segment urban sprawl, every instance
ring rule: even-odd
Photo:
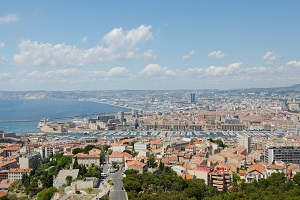
[[[108,193],[112,185],[110,181],[116,172],[131,169],[137,170],[141,173],[147,172],[156,173],[160,165],[169,166],[180,176],[184,179],[203,179],[206,185],[210,185],[221,191],[232,186],[234,173],[247,183],[271,176],[272,173],[282,172],[289,179],[299,172],[300,158],[300,96],[298,92],[266,91],[223,92],[209,91],[199,92],[181,91],[180,96],[175,92],[162,91],[158,94],[147,92],[139,96],[132,94],[128,91],[118,98],[112,98],[108,95],[101,97],[87,97],[79,99],[85,101],[91,101],[124,107],[131,111],[120,111],[114,114],[110,113],[101,113],[91,117],[87,115],[59,122],[52,119],[43,119],[38,123],[39,133],[18,134],[0,131],[2,140],[0,152],[0,188],[5,194],[14,182],[23,179],[25,174],[29,176],[31,172],[37,169],[41,161],[59,154],[71,158],[71,163],[69,169],[59,169],[53,179],[53,187],[58,188],[68,185],[63,193],[54,194],[56,199],[81,195],[87,187],[100,189],[89,199],[97,199]],[[80,169],[73,168],[79,164],[88,169],[98,166],[101,170],[101,176],[78,179]],[[67,180],[67,176],[71,176],[71,184]],[[88,149],[88,151],[79,151],[78,149]],[[120,173],[122,177],[127,175]]]

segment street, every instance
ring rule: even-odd
[[[114,184],[111,188],[110,193],[110,197],[109,195],[110,200],[126,200],[126,194],[124,190],[123,189],[123,185],[122,178],[123,178],[122,174],[123,170],[120,170],[114,173],[110,173],[109,175],[110,179],[114,182]]]

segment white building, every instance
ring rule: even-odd
[[[144,150],[150,150],[150,143],[148,142],[138,142],[134,144],[134,148],[135,152],[138,152]]]
[[[93,165],[95,166],[97,166],[95,165],[100,166],[100,155],[94,154],[90,155],[81,153],[77,153],[79,154],[74,155],[72,159],[73,164],[74,162],[76,157],[77,157],[77,161],[80,166],[81,164],[87,166],[85,167],[89,167]]]
[[[15,168],[11,168],[8,172],[8,180],[14,181],[21,180],[23,175],[23,174],[27,174],[29,177],[29,175],[32,170],[33,169],[27,169]]]
[[[239,134],[237,135],[238,141],[237,139],[238,145],[239,146],[241,146],[246,148],[248,155],[251,151],[251,137],[250,137],[245,134]]]

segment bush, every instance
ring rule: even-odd
[[[114,185],[114,182],[112,180],[108,180],[108,184],[113,185]]]

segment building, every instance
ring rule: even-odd
[[[146,164],[136,160],[127,160],[125,163],[125,170],[131,169],[136,170],[140,171],[138,172],[141,173],[146,172],[147,170],[147,166]]]
[[[148,142],[138,142],[134,144],[134,148],[135,152],[138,152],[142,150],[150,150],[150,143]]]
[[[209,173],[210,177],[211,185],[217,188],[219,192],[220,191],[223,191],[225,187],[227,188],[232,182],[232,172],[230,168],[230,167],[221,166],[217,166],[212,172]]]
[[[53,187],[54,187],[58,188],[64,184],[67,184],[66,179],[67,176],[71,176],[72,178],[72,180],[74,180],[78,177],[79,171],[79,169],[75,169],[71,170],[70,169],[68,170],[60,170],[57,176],[53,182]]]
[[[245,125],[243,124],[221,124],[221,130],[224,131],[243,131],[245,129]]]
[[[56,149],[52,146],[43,146],[39,147],[39,152],[42,158],[46,158],[52,156],[54,153],[54,149]]]
[[[191,93],[190,103],[192,104],[196,104],[196,100],[195,93]]]
[[[86,177],[82,180],[78,180],[74,183],[72,184],[77,184],[77,189],[95,188],[97,188],[99,186],[99,182],[100,182],[99,178],[93,177]]]
[[[246,148],[248,155],[251,151],[251,137],[250,137],[245,134],[239,134],[237,135],[238,141],[237,139],[238,146],[241,146]]]
[[[20,168],[28,169],[29,168],[35,169],[37,168],[41,158],[40,154],[38,152],[34,152],[36,153],[21,155],[23,156],[19,158],[19,162]]]
[[[124,125],[125,120],[124,119],[124,112],[123,111],[119,111],[118,114],[117,118],[119,119],[122,125]]]
[[[27,169],[15,168],[11,168],[8,172],[8,180],[14,181],[21,180],[23,175],[23,174],[27,174],[29,177],[29,175],[32,170],[33,169]]]
[[[74,155],[72,161],[74,163],[76,157],[77,159],[77,161],[79,165],[85,165],[87,167],[91,167],[92,165],[97,166],[95,165],[100,166],[100,155],[94,154],[90,155],[82,153],[77,153],[79,154]]]
[[[264,154],[265,162],[268,164],[272,163],[274,161],[281,161],[286,163],[287,162],[295,164],[300,164],[300,146],[270,146],[266,145],[265,147]]]
[[[13,181],[9,180],[1,180],[0,185],[0,191],[4,191],[7,192],[9,188],[13,183]]]

